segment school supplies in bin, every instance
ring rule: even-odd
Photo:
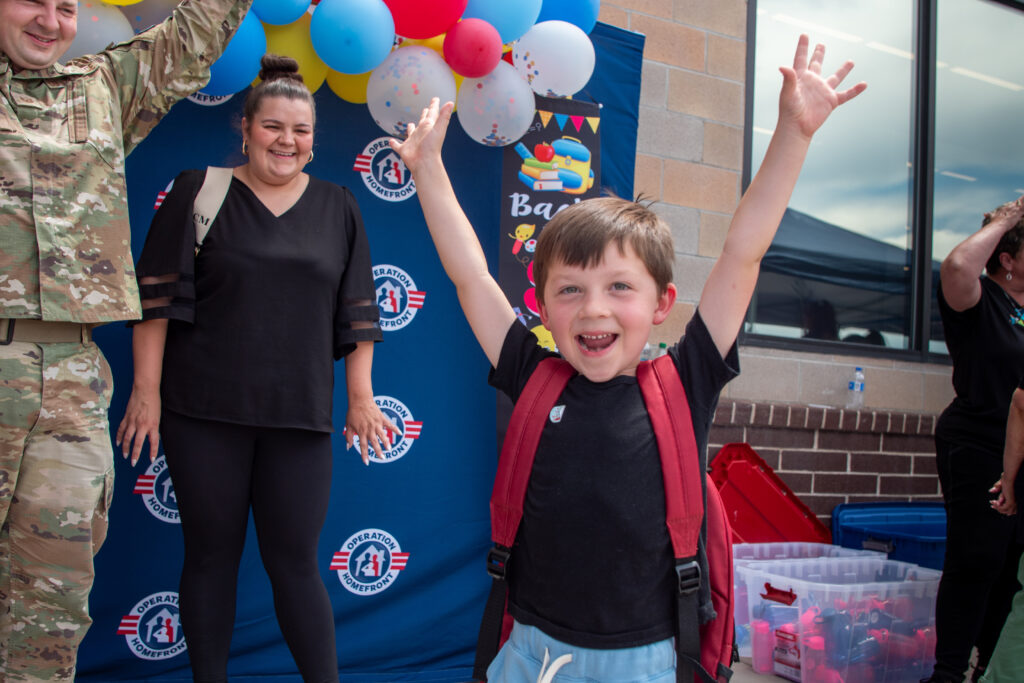
[[[914,683],[930,674],[935,658],[934,606],[941,572],[907,563],[867,556],[787,560],[752,561],[735,567],[750,604],[753,668],[760,673],[772,673],[800,683]]]
[[[884,553],[868,550],[849,548],[824,543],[802,542],[776,542],[772,543],[737,543],[732,546],[734,566],[745,566],[753,562],[818,558],[867,556],[885,559]],[[751,624],[750,605],[747,596],[745,582],[741,581],[738,574],[734,574],[734,619],[736,631],[736,643],[741,657],[750,657],[752,643],[756,640],[757,634],[753,632]]]

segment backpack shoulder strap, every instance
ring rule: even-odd
[[[698,454],[688,401],[677,368],[667,353],[653,361],[640,363],[637,369],[638,381],[653,428],[661,457],[666,496],[666,520],[676,558],[692,558],[696,556],[704,507]]]
[[[503,444],[490,503],[492,523],[492,540],[498,545],[511,549],[521,520],[526,490],[534,458],[547,417],[575,371],[569,363],[559,358],[552,357],[542,360],[530,377],[514,407]]]
[[[662,464],[666,505],[666,521],[676,560],[678,582],[676,626],[677,682],[688,683],[697,680],[713,683],[716,678],[703,665],[699,610],[699,587],[702,579],[697,556],[701,526],[705,511],[699,458],[688,400],[672,356],[667,354],[649,362],[641,362],[637,368],[637,378],[654,431]]]
[[[510,628],[509,620],[504,617],[507,595],[506,568],[522,516],[526,490],[536,452],[547,417],[575,371],[569,363],[559,358],[551,357],[541,361],[528,380],[514,407],[503,443],[490,504],[493,546],[487,557],[487,572],[492,578],[492,586],[480,625],[473,675],[476,680],[486,680],[486,669],[497,653]]]
[[[193,218],[196,236],[196,252],[202,244],[223,203],[229,188],[233,173],[233,168],[211,167],[207,168],[203,184],[193,202]]]

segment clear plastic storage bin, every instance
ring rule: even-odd
[[[800,683],[916,683],[931,672],[934,661],[934,606],[941,572],[911,564],[868,556],[790,560],[744,561],[736,565],[737,581],[743,584],[750,610],[751,660],[755,672],[772,673]]]
[[[831,557],[873,556],[885,559],[885,554],[880,552],[843,547],[824,543],[804,542],[773,542],[769,543],[733,544],[733,556],[734,566],[744,566],[753,561]],[[734,574],[734,617],[736,628],[736,642],[741,657],[751,657],[751,633],[750,622],[751,618],[745,583],[739,580],[738,574]]]

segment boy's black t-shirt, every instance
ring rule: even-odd
[[[537,627],[552,637],[575,646],[604,649],[634,647],[674,636],[676,582],[672,549],[665,523],[664,487],[657,444],[636,377],[620,376],[599,384],[578,375],[572,378],[559,400],[544,428],[527,491],[523,516],[509,566],[509,611],[519,622]],[[738,356],[735,344],[723,361],[698,313],[691,321],[681,342],[671,350],[689,401],[698,449],[704,451],[721,388],[738,373]],[[515,401],[540,360],[554,354],[539,347],[534,336],[523,325],[513,324],[504,342],[497,368],[491,371],[490,383]]]
[[[984,276],[980,280],[982,288],[980,300],[973,307],[961,312],[954,311],[946,301],[940,284],[938,299],[945,337],[953,364],[952,380],[956,396],[940,417],[936,426],[936,436],[965,447],[990,451],[994,457],[1002,457],[1008,411],[1016,380],[1024,374],[1024,321],[1019,320],[1016,305],[997,283]]]

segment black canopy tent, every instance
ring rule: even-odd
[[[795,328],[799,336],[807,326],[807,311],[830,307],[835,315],[834,330],[840,340],[849,335],[844,329],[873,330],[906,336],[909,330],[912,285],[911,252],[818,219],[793,209],[787,209],[777,234],[762,263],[758,284],[748,317],[751,322]],[[933,306],[932,335],[942,337],[937,311]],[[933,294],[938,282],[939,262],[933,262]]]

